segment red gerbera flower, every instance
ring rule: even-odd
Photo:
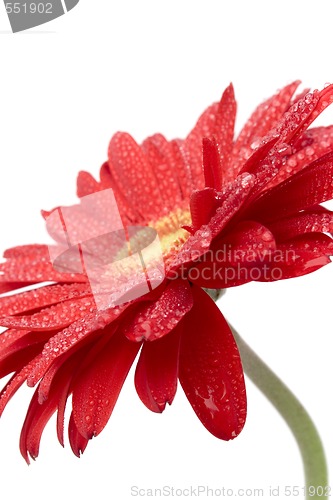
[[[0,301],[1,325],[8,328],[0,335],[0,376],[13,375],[0,395],[0,413],[25,380],[31,386],[38,385],[30,404],[21,434],[21,451],[26,460],[37,457],[43,428],[57,410],[57,434],[62,445],[66,401],[72,394],[72,412],[69,423],[69,440],[74,453],[80,457],[90,439],[100,433],[109,419],[127,374],[141,348],[135,374],[135,384],[139,397],[150,410],[160,412],[173,401],[179,380],[192,407],[206,428],[217,437],[228,440],[239,434],[246,419],[246,396],[241,362],[235,341],[224,317],[207,293],[202,288],[225,288],[254,280],[269,281],[303,275],[327,264],[333,248],[330,233],[333,227],[333,214],[319,204],[333,196],[333,127],[307,128],[333,99],[333,86],[294,97],[297,82],[288,86],[257,108],[237,138],[233,141],[236,106],[232,85],[226,89],[220,102],[208,107],[187,139],[168,141],[160,134],[146,139],[140,147],[128,134],[118,133],[111,139],[108,160],[102,167],[99,182],[85,172],[80,173],[78,180],[79,205],[46,213],[48,230],[57,242],[53,247],[30,245],[6,250],[1,267],[0,288],[1,294],[44,282],[42,287],[2,297]],[[104,196],[112,188],[120,213],[121,227],[109,234],[105,220],[113,222],[113,213]],[[163,267],[161,271],[156,246],[149,246],[155,233],[158,237]],[[138,274],[135,257],[144,265],[144,273]]]

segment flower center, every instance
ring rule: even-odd
[[[160,266],[162,258],[165,265],[168,260],[173,258],[179,249],[186,241],[190,236],[189,232],[183,229],[182,226],[191,225],[191,220],[190,211],[187,209],[178,208],[156,220],[148,222],[146,226],[135,226],[127,228],[127,234],[128,242],[117,253],[115,258],[116,262],[125,259],[131,255],[138,254],[143,252],[142,257],[147,267]],[[131,260],[126,262],[126,274],[129,275],[133,272]]]
[[[186,241],[189,237],[190,233],[182,228],[182,226],[191,225],[191,217],[189,209],[186,206],[186,209],[178,208],[166,215],[155,221],[150,222],[147,226],[154,228],[158,234],[164,258],[167,259],[173,256],[177,251]]]

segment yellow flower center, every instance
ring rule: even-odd
[[[191,218],[189,209],[186,206],[186,209],[178,208],[169,214],[162,217],[156,221],[148,223],[148,225],[156,230],[159,237],[163,255],[166,259],[176,252],[186,241],[190,236],[189,232],[183,229],[182,226],[186,226],[191,224]]]
[[[180,247],[184,244],[191,234],[182,228],[182,226],[191,225],[191,219],[190,212],[186,206],[186,209],[178,208],[156,220],[150,222],[145,226],[135,226],[132,228],[128,228],[128,242],[116,255],[115,260],[118,261],[125,259],[129,256],[143,251],[145,264],[153,266],[155,263],[159,262],[162,254],[164,262],[165,263],[175,255]],[[130,274],[130,267],[127,272]],[[158,237],[156,239],[156,232]]]

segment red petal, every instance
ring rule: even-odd
[[[20,441],[20,445],[21,453],[29,463],[28,454],[34,459],[38,456],[40,441],[44,428],[51,417],[58,407],[59,403],[67,400],[69,393],[69,386],[76,368],[78,364],[81,360],[80,355],[72,358],[62,365],[53,379],[48,398],[41,405],[38,396],[38,387],[35,392],[31,401],[22,429]]]
[[[198,179],[193,179],[191,168],[189,151],[187,151],[184,141],[179,139],[168,141],[159,133],[143,141],[142,148],[151,164],[153,172],[157,179],[160,188],[160,192],[163,197],[165,204],[169,205],[173,199],[178,204],[189,199],[192,192],[195,187],[195,182]],[[171,200],[164,195],[165,188],[171,194]],[[171,209],[175,209],[175,202],[171,207]],[[200,187],[202,185],[201,181],[204,179],[200,179]]]
[[[243,168],[240,171],[240,173],[247,173],[256,174],[262,169],[263,165],[262,165],[266,158],[268,154],[272,149],[276,143],[279,137],[274,137],[266,141],[262,141],[259,145],[254,151],[249,158],[244,164]]]
[[[185,148],[184,141],[177,139],[174,140],[170,141],[170,148],[171,146],[173,156],[177,162],[177,171],[178,181],[182,194],[183,200],[189,200],[191,194],[195,186],[197,180],[193,179],[190,164],[189,155]]]
[[[58,273],[53,267],[50,258],[48,246],[44,245],[25,245],[9,249],[4,252],[4,257],[9,260],[0,264],[0,270],[5,274],[0,274],[0,291],[3,292],[22,287],[35,283],[46,281],[71,282],[76,281],[82,282],[88,279],[81,274],[71,273],[67,274],[63,273]]]
[[[3,353],[12,345],[12,343],[26,335],[27,335],[28,332],[24,330],[16,330],[8,329],[0,334],[0,352]]]
[[[64,273],[56,271],[53,266],[48,257],[48,261],[40,260],[38,254],[30,258],[24,257],[20,257],[13,260],[12,259],[0,264],[0,269],[4,274],[0,276],[0,282],[19,283],[21,287],[30,284],[52,281],[61,283],[70,282],[87,282],[87,277],[82,274],[74,273]]]
[[[0,294],[6,293],[12,291],[32,285],[28,282],[9,282],[11,283],[6,282],[2,283],[0,281]],[[1,277],[0,275],[0,279],[1,281]]]
[[[276,250],[262,268],[262,273],[255,279],[258,281],[274,281],[282,279],[286,279],[305,275],[315,271],[331,262],[328,256],[333,254],[333,242],[331,238],[326,235],[318,233],[310,233],[296,238],[278,246]]]
[[[207,188],[197,191],[193,191],[190,200],[190,207],[192,222],[191,228],[191,232],[197,231],[200,227],[209,223],[209,222],[216,212],[218,205],[218,203],[215,190],[211,188]]]
[[[0,370],[0,378],[4,377],[10,374],[19,372],[37,356],[42,352],[43,346],[45,342],[40,342],[27,347],[17,352],[14,352],[1,361]]]
[[[27,379],[31,371],[31,368],[37,363],[41,356],[37,355],[30,363],[23,367],[21,371],[17,373],[13,376],[2,390],[0,394],[0,415],[2,414],[6,406],[10,400],[16,392],[23,384]]]
[[[244,221],[236,225],[234,229],[224,238],[218,241],[213,245],[211,254],[202,257],[201,261],[189,270],[188,277],[189,280],[199,286],[209,288],[225,288],[242,284],[251,281],[250,273],[252,267],[261,268],[265,260],[265,256],[269,255],[275,250],[276,246],[274,236],[265,226],[253,221]]]
[[[129,370],[136,356],[141,344],[129,341],[120,333],[115,333],[105,348],[85,370],[79,374],[73,388],[73,413],[75,422],[78,430],[85,439],[90,439],[100,433],[108,421],[118,398],[120,392]]]
[[[79,343],[55,360],[43,376],[38,387],[38,396],[40,404],[41,404],[48,398],[50,389],[54,378],[67,360],[74,359],[78,356],[80,361],[80,368],[92,359],[110,339],[116,328],[114,325],[108,325],[98,336],[97,334],[89,341]]]
[[[104,258],[112,257],[113,246],[118,249],[127,245],[124,235],[124,228],[113,192],[109,189],[100,191],[92,195],[81,198],[80,204],[54,209],[46,221],[47,229],[52,238],[60,243],[59,247],[49,249],[52,255],[56,254],[57,259],[53,263],[57,270],[64,272],[71,272],[84,273],[82,257],[87,268],[87,259],[92,259],[99,262]],[[62,265],[59,269],[59,258]],[[107,252],[110,246],[112,251]]]
[[[84,171],[80,171],[78,175],[77,182],[77,196],[80,197],[86,196],[99,191],[101,190],[101,186],[100,185],[93,177],[90,173]]]
[[[72,413],[70,418],[69,425],[69,439],[72,451],[79,459],[81,454],[83,454],[86,448],[88,443],[88,439],[84,438],[79,432],[77,428],[73,417],[73,413]]]
[[[272,231],[276,239],[281,242],[305,233],[318,232],[333,232],[333,213],[329,211],[325,211],[321,213],[309,210],[293,216],[284,218],[269,225],[270,230]]]
[[[131,202],[126,196],[126,189],[122,191],[121,187],[116,180],[113,173],[110,170],[109,163],[107,162],[102,165],[100,171],[100,175],[102,188],[105,189],[112,188],[116,199],[118,208],[125,226],[128,224],[139,223],[143,221],[142,215],[141,217],[135,208],[131,206]]]
[[[9,258],[7,259],[15,258],[30,257],[34,259],[37,255],[39,259],[49,259],[49,254],[47,245],[40,245],[36,244],[34,245],[24,245],[15,247],[8,249],[4,252],[4,258]]]
[[[292,106],[293,105],[302,99],[309,93],[311,89],[309,88],[304,88],[304,89],[298,92],[291,101],[290,105]]]
[[[211,138],[203,138],[203,164],[205,180],[205,186],[220,191],[222,187],[222,175],[221,160],[221,156],[215,137]]]
[[[1,346],[0,357],[0,377],[7,375],[9,373],[19,371],[37,355],[41,352],[46,341],[49,340],[51,334],[48,332],[29,332],[25,331],[23,336],[19,330],[18,332],[12,331],[12,341],[7,343],[6,347]]]
[[[244,425],[246,416],[246,394],[242,367],[238,349],[229,327],[220,311],[204,290],[194,286],[192,290],[194,298],[194,306],[191,312],[184,321],[184,331],[182,335],[180,348],[179,379],[187,397],[198,417],[206,428],[218,438],[226,440],[232,439],[240,433]]]
[[[234,165],[231,164],[231,154],[233,147],[234,130],[237,107],[235,99],[233,86],[231,83],[223,93],[219,106],[217,116],[215,129],[215,134],[221,157],[222,182],[224,183],[234,179],[235,175],[234,170]]]
[[[232,265],[241,262],[260,262],[268,254],[276,248],[275,239],[271,231],[264,226],[254,221],[242,221],[234,227],[232,231],[226,236],[217,242],[214,248],[213,253],[217,254],[215,262],[219,262],[219,257],[224,262]]]
[[[285,163],[280,169],[278,173],[271,181],[268,186],[272,187],[283,182],[286,179],[290,177],[329,151],[333,149],[333,126],[329,127],[323,127],[313,128],[304,132],[299,141],[295,146],[295,152],[291,155],[290,155]]]
[[[227,184],[221,193],[218,193],[219,197],[219,206],[214,217],[211,220],[208,225],[213,238],[217,237],[222,231],[231,218],[239,211],[254,186],[254,177],[250,174],[245,173],[238,176],[234,181]]]
[[[333,195],[333,153],[331,152],[317,160],[304,169],[282,183],[265,192],[258,200],[253,203],[246,215],[247,218],[257,218],[262,222],[278,219],[295,213],[300,210],[302,210],[331,199]]]
[[[163,292],[159,299],[152,303],[143,306],[135,312],[133,317],[123,324],[122,330],[129,340],[138,342],[144,339],[151,341],[158,339],[170,333],[176,327],[179,322],[188,312],[191,308],[193,304],[191,290],[187,281],[183,280],[176,280],[170,282]]]
[[[67,353],[56,360],[44,376],[39,385],[38,392],[38,398],[40,403],[47,399],[54,379],[64,363],[70,358],[70,365],[73,366],[73,374],[76,375],[76,370],[81,370],[85,368],[93,361],[95,356],[106,346],[115,330],[115,326],[110,328],[106,327],[99,339],[95,339],[82,348],[79,345],[75,352],[73,357],[73,350]],[[70,392],[70,384],[71,380],[68,381],[68,391],[63,393],[58,403],[57,424],[57,433],[58,439],[61,445],[64,446],[64,438],[63,440],[65,410],[68,396]],[[69,424],[69,430],[71,445],[74,452],[78,457],[76,446],[74,451],[72,444],[72,440],[75,436],[75,432],[73,436],[71,427],[73,423],[77,432],[74,422]],[[79,441],[83,440],[82,435]],[[83,454],[85,447],[81,451]],[[72,365],[76,363],[75,367]]]
[[[202,114],[194,128],[185,140],[185,147],[189,152],[192,177],[195,181],[195,188],[202,189],[203,185],[202,178],[202,139],[205,137],[211,138],[215,136],[221,152],[221,162],[223,174],[228,181],[233,177],[233,173],[229,173],[230,155],[232,147],[236,109],[236,104],[234,96],[233,86],[230,84],[224,92],[219,103],[216,103],[211,106]]]
[[[4,297],[0,297],[0,316],[5,316],[21,314],[21,313],[40,309],[66,300],[75,299],[89,295],[91,295],[91,290],[89,286],[85,284],[69,284],[44,286],[40,288],[11,296]]]
[[[76,346],[77,343],[85,342],[90,335],[99,330],[104,328],[115,320],[126,308],[126,306],[122,307],[118,307],[108,311],[103,311],[95,313],[89,314],[70,325],[69,327],[53,336],[45,345],[41,356],[32,367],[28,382],[28,386],[34,386],[43,376],[55,359]]]
[[[251,155],[257,146],[257,142],[267,135],[276,124],[283,114],[289,107],[291,98],[300,82],[297,81],[284,88],[275,95],[267,100],[259,106],[251,116],[240,133],[235,143],[233,150],[233,162],[235,166],[236,173],[242,165]]]
[[[181,205],[183,201],[183,196],[180,184],[178,181],[178,172],[183,168],[183,164],[180,161],[179,155],[174,155],[175,151],[170,142],[168,142],[161,134],[157,134],[148,138],[143,142],[142,147],[154,173],[159,186],[161,198],[163,202],[165,209],[172,210]]]
[[[110,169],[115,175],[120,186],[124,186],[121,191],[126,192],[127,196],[131,203],[136,209],[146,220],[150,220],[159,216],[163,210],[163,206],[160,189],[149,164],[141,148],[128,133],[117,133],[112,137],[109,147],[109,165]]]
[[[45,309],[29,316],[21,316],[9,317],[0,319],[0,324],[7,327],[14,328],[26,329],[34,331],[45,330],[53,330],[65,328],[74,322],[90,313],[96,311],[96,306],[93,298],[86,297],[79,299],[74,299],[62,302],[58,304]]]
[[[298,100],[287,112],[277,127],[277,131],[282,135],[281,140],[284,142],[290,142],[294,143],[316,118],[320,114],[333,102],[333,83],[320,91],[315,90],[314,92],[306,94],[303,98]]]
[[[250,174],[241,174],[235,181],[227,185],[219,201],[220,206],[207,225],[202,226],[195,234],[188,239],[174,259],[170,263],[166,272],[167,276],[175,277],[180,268],[198,259],[208,251],[214,238],[221,234],[226,225],[230,220],[239,210],[245,201],[254,186],[254,177]]]
[[[161,412],[165,409],[166,403],[171,404],[175,396],[177,387],[179,347],[180,337],[182,329],[179,325],[173,332],[154,342],[144,342],[135,373],[135,387],[140,398],[147,408],[155,412]]]
[[[249,198],[248,203],[249,204],[258,197],[258,196],[275,177],[284,165],[286,160],[287,153],[290,148],[289,146],[283,143],[279,143],[279,145],[274,147],[267,157],[260,164],[257,169],[256,176],[256,184]]]
[[[203,137],[210,137],[215,131],[216,115],[219,108],[219,103],[214,103],[201,115],[195,126],[184,142],[184,146],[189,155],[189,160],[191,171],[191,175],[194,182],[194,187],[201,190],[204,186],[204,181],[202,169],[202,141]]]
[[[34,459],[38,457],[40,440],[44,429],[47,423],[57,408],[56,401],[50,400],[43,406],[38,403],[36,392],[35,393],[30,404],[26,418],[22,429],[20,441],[20,450],[23,457],[29,465],[30,461],[29,456]]]
[[[330,237],[317,233],[309,233],[280,245],[269,253],[257,256],[258,260],[254,261],[255,253],[246,263],[245,256],[238,263],[234,262],[228,262],[226,258],[221,257],[220,262],[216,259],[212,262],[202,262],[189,271],[188,279],[196,285],[212,289],[234,287],[252,281],[275,281],[304,275],[314,271],[331,262],[328,256],[333,254],[333,243]]]

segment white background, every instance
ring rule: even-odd
[[[4,6],[0,5],[0,42],[1,64],[0,95],[0,250],[18,244],[45,241],[44,225],[38,210],[75,201],[75,176],[81,168],[96,174],[105,158],[109,139],[117,130],[128,130],[138,141],[159,130],[169,138],[186,135],[203,109],[219,97],[229,82],[233,81],[239,106],[238,129],[255,106],[285,84],[299,77],[307,87],[317,88],[333,80],[332,52],[333,40],[332,22],[333,8],[331,1],[215,1],[81,0],[78,6],[67,15],[37,29],[16,35],[10,34]],[[145,488],[167,485],[183,488],[200,484],[215,488],[264,488],[268,499],[268,486],[303,485],[301,461],[293,438],[283,421],[258,391],[248,382],[249,413],[245,430],[234,442],[225,443],[211,436],[199,423],[180,389],[173,405],[161,416],[149,413],[136,396],[131,372],[108,426],[99,437],[91,442],[81,460],[72,455],[68,443],[64,451],[56,441],[54,418],[46,428],[38,461],[28,468],[18,452],[19,432],[32,391],[24,388],[10,403],[0,422],[0,496],[6,499],[129,499],[132,484]],[[332,327],[332,270],[329,266],[310,276],[273,284],[251,284],[229,291],[220,307],[252,346],[295,392],[311,413],[325,442],[329,464],[333,470],[332,393],[331,387]],[[322,123],[333,123],[333,113],[331,109],[323,115]]]

